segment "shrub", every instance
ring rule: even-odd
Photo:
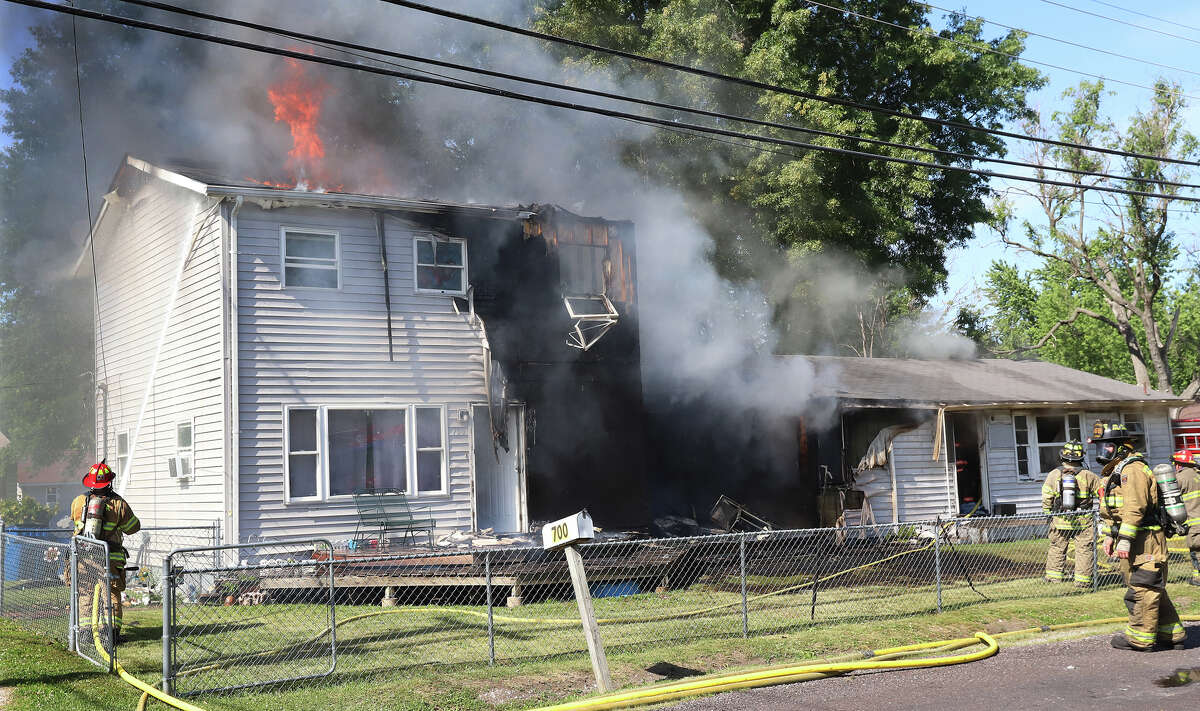
[[[6,499],[0,500],[0,518],[6,526],[46,526],[55,512],[49,507],[41,505],[31,497],[25,496],[19,501],[12,499]]]

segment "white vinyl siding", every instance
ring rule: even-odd
[[[481,334],[468,315],[457,313],[448,295],[416,293],[414,236],[429,233],[392,216],[385,217],[395,360],[389,361],[384,285],[374,212],[354,209],[287,208],[267,211],[247,203],[238,216],[238,246],[240,423],[240,535],[304,537],[319,536],[340,540],[352,537],[357,519],[352,498],[346,497],[299,501],[289,495],[285,413],[291,408],[328,409],[389,409],[427,406],[441,409],[443,493],[418,492],[441,530],[465,530],[471,526],[470,404],[485,401]],[[281,289],[280,226],[301,231],[339,234],[341,289]],[[320,448],[328,447],[322,415]],[[323,483],[325,465],[316,467]]]
[[[95,232],[99,336],[96,340],[96,378],[108,386],[108,407],[98,398],[96,410],[97,442],[106,437],[117,452],[117,487],[144,525],[208,525],[224,517],[224,457],[221,276],[223,212],[216,202],[126,168],[116,187],[120,195],[105,209]],[[193,476],[185,483],[169,477],[169,460],[177,454],[177,423],[184,418],[194,421],[192,452]]]
[[[896,507],[899,521],[931,520],[938,516],[946,517],[950,512],[950,503],[955,494],[947,473],[945,442],[940,445],[938,459],[933,460],[935,423],[932,417],[915,429],[897,435],[892,442],[892,465],[895,469],[897,489],[893,494],[897,496]],[[888,495],[871,496],[873,514],[879,523],[892,522],[892,501]]]

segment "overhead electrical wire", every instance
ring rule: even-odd
[[[377,0],[385,3],[456,20],[550,42],[562,44],[661,67],[758,89],[790,95],[811,100],[949,127],[975,131],[992,135],[1044,144],[1184,165],[1200,165],[1200,162],[1134,153],[1043,137],[1033,137],[1015,132],[978,126],[964,121],[937,118],[833,96],[827,96],[666,61],[647,56],[541,32],[405,0]]]
[[[1067,39],[1052,36],[990,20],[982,16],[969,15],[963,11],[949,9],[925,2],[916,3],[932,9],[938,10],[962,17],[979,20],[985,24],[1023,33],[1027,35],[1119,58],[1174,71],[1200,76],[1200,72],[1180,67],[1157,62],[1087,45]]]
[[[1200,198],[1126,189],[1100,185],[1088,185],[966,167],[934,163],[754,134],[642,115],[529,95],[497,88],[465,83],[460,81],[421,76],[411,73],[313,55],[130,18],[37,0],[5,0],[6,2],[194,39],[307,62],[321,64],[516,100],[613,118],[638,121],[650,124],[771,144],[939,170],[948,170],[994,178],[1006,178],[1018,181],[1144,197],[1200,203]]]
[[[1128,13],[1165,23],[1200,32],[1200,27],[1197,27],[1181,23],[1176,21],[1158,17],[1100,0],[1091,0],[1093,2],[1112,8],[1124,11]]]
[[[1200,44],[1200,40],[1159,30],[1141,25],[1131,23],[1121,19],[1085,10],[1053,0],[1041,0],[1041,2],[1079,13],[1107,20],[1130,27],[1147,31],[1168,37],[1181,40],[1195,44]]]
[[[303,41],[329,49],[345,52],[350,55],[448,79],[463,81],[460,77],[452,77],[409,66],[383,60],[371,55],[379,55],[548,88],[724,120],[874,145],[910,150],[966,160],[1048,170],[1067,174],[1108,178],[1117,180],[1138,181],[1137,177],[1056,166],[1035,166],[1023,161],[980,155],[859,136],[747,117],[629,96],[621,94],[532,78],[333,39],[272,26],[194,10],[151,0],[121,0],[125,3],[219,23],[236,26]],[[1184,188],[1200,188],[1198,184],[1155,179],[1156,185]],[[797,154],[786,153],[799,158]]]
[[[833,12],[846,14],[859,19],[899,29],[928,38],[946,42],[977,51],[985,52],[1023,62],[1047,67],[1104,81],[1157,92],[1156,87],[1118,79],[1114,79],[1098,74],[1038,60],[1026,58],[989,47],[966,42],[950,37],[944,37],[934,32],[906,26],[855,12],[847,8],[834,6],[813,0],[804,0],[808,5],[823,8]],[[1200,97],[1173,90],[1166,90],[1171,94],[1199,101]]]

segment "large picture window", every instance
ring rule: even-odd
[[[1014,414],[1013,419],[1018,477],[1023,480],[1040,480],[1045,478],[1050,471],[1059,466],[1059,457],[1063,445],[1072,440],[1081,440],[1081,413],[1053,413],[1049,414]]]
[[[416,293],[432,293],[462,296],[466,294],[467,274],[467,253],[465,240],[456,239],[438,239],[428,236],[419,236],[414,239],[414,260],[416,275]]]
[[[334,232],[313,231],[290,228],[281,228],[281,248],[284,287],[301,287],[335,289],[340,288],[338,234]]]
[[[331,406],[288,408],[287,413],[287,476],[289,500],[321,499],[352,495],[356,489],[396,488],[412,496],[444,494],[447,490],[447,454],[445,428],[445,409],[441,406],[415,405],[373,408]]]

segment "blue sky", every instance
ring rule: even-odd
[[[1145,64],[1150,61],[1200,72],[1200,6],[1195,0],[1161,0],[1155,3],[1132,3],[1116,0],[932,0],[936,5],[1023,29],[1137,58],[1125,59],[1038,37],[1029,37],[1024,59],[1062,66],[1065,70],[1035,64],[1050,80],[1045,88],[1032,97],[1032,105],[1047,114],[1063,106],[1062,92],[1087,77],[1080,71],[1134,84],[1150,85],[1159,76],[1179,82],[1187,94],[1195,96],[1189,114],[1189,125],[1200,134],[1200,75]],[[1001,244],[996,235],[981,227],[969,247],[951,253],[948,290],[937,302],[973,301],[972,295],[992,261],[999,258],[1028,265],[1029,261]],[[43,13],[0,2],[0,88],[9,86],[8,67],[29,42],[26,27]],[[1113,95],[1107,98],[1107,112],[1120,125],[1151,97],[1149,90],[1110,81],[1106,84]],[[1197,246],[1196,229],[1200,221],[1190,217],[1178,221],[1176,227],[1185,240]],[[1029,198],[1013,197],[1019,216],[1034,216]],[[1024,147],[1012,143],[1009,157],[1024,159]],[[999,36],[1008,30],[990,24],[984,29],[988,36]],[[1121,20],[1115,21],[1076,12],[1063,5]],[[1128,7],[1165,20],[1160,21],[1112,6]],[[934,8],[935,25],[945,12]],[[0,133],[0,145],[7,145],[7,137]],[[1169,37],[1154,30],[1186,38]],[[1000,190],[1006,185],[995,182]]]

